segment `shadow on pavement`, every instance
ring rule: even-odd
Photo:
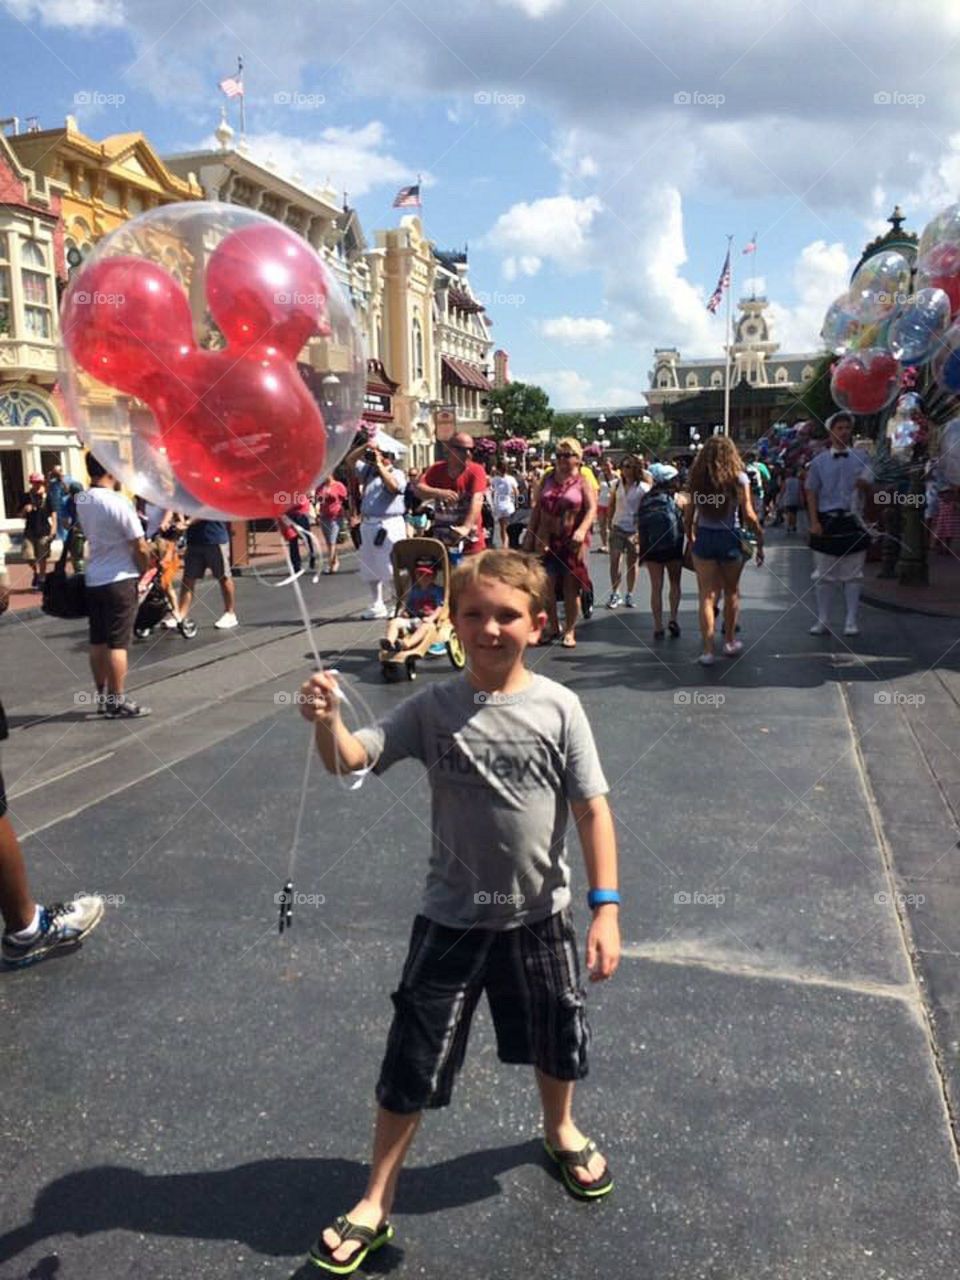
[[[240,1241],[259,1253],[272,1256],[305,1254],[321,1229],[353,1203],[361,1192],[368,1166],[340,1158],[262,1160],[219,1171],[148,1176],[130,1168],[108,1165],[71,1173],[49,1184],[37,1197],[32,1221],[0,1236],[0,1265],[44,1240],[65,1235],[87,1236],[116,1229],[161,1236]],[[498,1177],[524,1164],[544,1164],[541,1144],[534,1140],[459,1156],[437,1164],[405,1170],[395,1210],[406,1215],[432,1213],[489,1199],[501,1190]],[[398,1252],[390,1249],[376,1266],[385,1271]]]

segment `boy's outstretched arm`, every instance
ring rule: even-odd
[[[616,838],[612,816],[606,796],[599,796],[585,801],[571,801],[570,805],[578,831],[590,889],[618,889]],[[587,937],[586,963],[592,982],[612,977],[618,965],[620,954],[619,905],[611,903],[595,907]]]
[[[347,730],[342,721],[339,709],[340,692],[335,677],[328,672],[315,673],[300,688],[300,711],[304,718],[315,726],[315,738],[318,751],[328,772],[336,773],[353,772],[366,768],[369,763],[366,752],[359,740]]]

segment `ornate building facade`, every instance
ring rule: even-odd
[[[781,353],[767,316],[768,302],[764,297],[741,298],[731,349],[731,433],[738,442],[750,443],[777,421],[790,421],[803,413],[790,413],[798,392],[813,376],[820,352]],[[677,348],[657,348],[654,352],[654,366],[646,396],[653,416],[669,422],[674,426],[673,447],[687,446],[691,428],[703,429],[700,435],[709,434],[715,425],[723,420],[723,402],[726,371],[724,352],[716,358],[683,359]]]
[[[436,273],[435,278],[433,316],[437,365],[435,375],[449,435],[451,426],[479,437],[489,433],[488,393],[492,390],[490,359],[493,345],[490,335],[490,324],[483,305],[473,296],[468,277],[468,259],[466,251],[454,253],[435,250]]]

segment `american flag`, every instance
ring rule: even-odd
[[[420,183],[402,188],[398,192],[393,202],[393,208],[417,207],[421,207],[420,190]]]
[[[731,281],[730,260],[730,252],[729,247],[726,256],[717,286],[706,305],[707,310],[712,314],[716,313],[722,300],[724,292],[729,286]]]
[[[754,235],[743,249],[741,254],[745,255],[754,253],[757,249],[757,232],[755,231]]]
[[[222,79],[219,83],[219,88],[229,99],[238,96],[243,96],[244,91],[242,79],[238,76],[233,76]]]

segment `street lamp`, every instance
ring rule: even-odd
[[[499,434],[503,423],[504,413],[500,406],[494,406],[491,411],[490,415],[495,439],[499,439]]]

